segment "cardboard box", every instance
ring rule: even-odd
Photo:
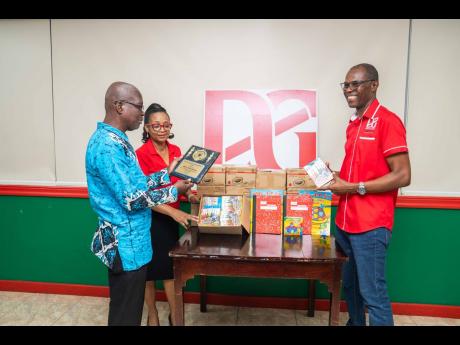
[[[316,186],[313,181],[306,172],[303,168],[290,168],[286,170],[286,188],[287,192],[294,192],[300,189],[316,189]]]
[[[220,198],[221,202],[220,204],[216,204],[215,210],[220,209],[220,213],[225,209],[225,205],[222,201],[222,197],[232,196],[230,195],[218,196],[203,195],[200,202],[199,211],[199,217],[198,228],[200,233],[215,234],[223,234],[240,235],[244,232],[249,233],[250,200],[248,195],[245,196],[241,195],[231,195],[240,200],[241,210],[239,220],[236,225],[221,225],[222,219],[221,221],[220,214],[216,217],[216,221],[212,221],[207,224],[202,221],[205,219],[204,215],[203,206],[206,202],[206,198],[209,197]]]
[[[268,169],[258,169],[256,176],[256,188],[261,189],[279,189],[286,190],[286,171],[280,169],[276,170]]]
[[[213,165],[204,176],[201,181],[199,185],[202,186],[225,186],[226,182],[226,170],[225,166],[221,165]]]
[[[225,185],[219,186],[206,186],[198,185],[197,188],[197,195],[201,197],[203,195],[224,195],[226,191],[226,189]]]
[[[239,187],[254,188],[256,184],[256,175],[257,167],[254,165],[243,166],[231,165],[226,165],[226,186]]]
[[[240,195],[249,194],[250,190],[254,187],[246,187],[230,186],[226,186],[225,189],[225,194],[228,195]]]

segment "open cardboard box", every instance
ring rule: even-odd
[[[240,224],[236,225],[228,226],[218,225],[206,225],[200,224],[200,221],[197,223],[200,233],[216,234],[220,234],[241,235],[244,233],[249,233],[250,225],[250,214],[251,208],[249,195],[247,194],[245,195],[231,195],[242,199],[242,210],[240,218]],[[198,216],[200,220],[205,197],[217,197],[214,195],[202,195],[200,202]],[[230,196],[228,195],[222,195],[219,197],[226,196]]]

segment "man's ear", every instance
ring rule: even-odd
[[[372,85],[372,90],[375,92],[377,89],[379,85],[379,81],[378,80],[374,80],[373,82],[372,80],[371,87]]]
[[[120,115],[123,113],[123,106],[122,102],[114,102],[114,107],[117,114]]]

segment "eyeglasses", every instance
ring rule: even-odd
[[[146,124],[146,126],[150,126],[154,131],[160,131],[162,127],[163,129],[163,130],[167,131],[171,129],[173,125],[172,123],[167,123],[162,125],[158,124],[154,123],[156,124]]]
[[[124,100],[118,100],[113,103],[119,102],[122,103],[126,103],[131,105],[137,108],[139,111],[144,112],[144,105],[142,104],[137,104]]]
[[[352,91],[357,89],[360,85],[366,82],[373,81],[374,81],[372,78],[371,80],[355,81],[350,82],[346,82],[340,83],[341,88],[344,90],[351,88]]]

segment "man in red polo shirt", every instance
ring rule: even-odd
[[[398,188],[410,185],[411,171],[404,125],[398,116],[380,104],[376,97],[376,92],[379,85],[378,73],[374,66],[364,63],[352,67],[346,75],[345,82],[341,84],[346,99],[350,108],[356,109],[349,122],[346,132],[345,156],[339,175],[335,171],[333,183],[321,189],[329,189],[334,193],[340,195],[336,218],[336,242],[349,258],[343,269],[343,285],[349,313],[348,325],[366,325],[365,308],[367,307],[370,325],[394,325],[393,316],[385,278],[385,261],[394,219],[394,212]]]

